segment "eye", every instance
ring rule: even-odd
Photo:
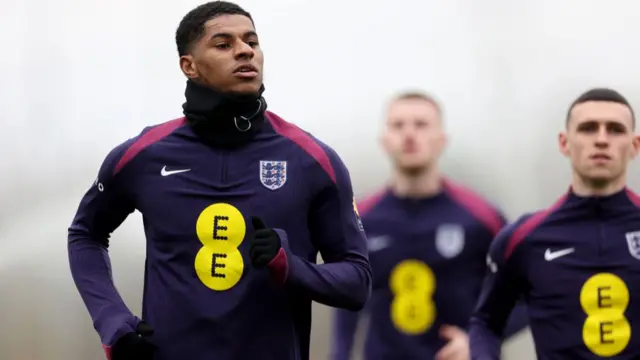
[[[607,128],[610,133],[621,134],[623,134],[627,132],[627,130],[625,126],[621,124],[617,123],[611,123],[609,124],[608,124]]]
[[[214,46],[218,49],[220,49],[222,50],[231,48],[231,45],[227,43],[219,43],[221,44],[217,44]]]
[[[252,41],[247,41],[247,44],[251,46],[253,48],[259,46],[259,42],[255,40],[250,40]]]
[[[391,128],[397,130],[401,129],[403,127],[403,123],[401,122],[395,122],[391,124]]]
[[[425,121],[417,121],[415,124],[416,128],[420,129],[428,127],[428,123]]]
[[[581,132],[586,132],[588,133],[597,131],[599,126],[596,122],[588,122],[580,125],[577,130]]]

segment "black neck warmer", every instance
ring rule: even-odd
[[[222,148],[237,148],[250,142],[263,126],[265,120],[264,115],[267,106],[262,94],[264,90],[263,84],[257,94],[245,95],[227,94],[196,83],[192,80],[188,80],[185,92],[186,101],[183,105],[183,111],[188,123],[199,137],[206,143],[213,147]]]

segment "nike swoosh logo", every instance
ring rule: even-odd
[[[562,249],[564,250],[553,251],[553,252],[549,249],[547,249],[544,255],[545,260],[550,261],[556,259],[574,252],[576,250],[573,248]]]
[[[166,169],[166,166],[164,166],[161,170],[161,176],[168,176],[176,174],[190,171],[192,169],[188,169],[172,170],[170,171]]]

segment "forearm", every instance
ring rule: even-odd
[[[501,355],[502,335],[490,329],[484,321],[476,317],[471,319],[469,330],[469,340],[471,356],[471,360],[499,360]]]
[[[507,325],[505,329],[504,338],[506,339],[518,333],[524,329],[528,326],[528,314],[526,308],[526,306],[523,301],[519,301],[516,305],[511,312]]]
[[[332,345],[330,357],[331,360],[349,360],[353,346],[356,330],[357,332],[358,323],[360,316],[360,312],[353,311],[342,309],[336,309],[334,315],[335,313]]]
[[[70,240],[68,246],[69,263],[74,282],[91,316],[95,328],[99,334],[103,345],[110,346],[123,334],[134,331],[139,321],[126,306],[116,289],[112,279],[110,263],[107,251],[101,244],[90,239],[81,237],[76,234],[70,233]]]
[[[319,264],[314,264],[295,255],[289,255],[289,270],[287,282],[303,289],[310,294],[311,299],[324,305],[356,311],[362,309],[370,295],[371,275],[366,259],[360,259],[356,257],[344,259],[338,262]]]

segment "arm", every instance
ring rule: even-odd
[[[72,276],[78,290],[90,314],[96,329],[106,350],[123,335],[135,331],[139,321],[126,306],[116,289],[112,280],[110,261],[107,250],[109,236],[135,208],[124,191],[120,173],[114,176],[114,168],[126,148],[124,144],[111,151],[102,164],[97,179],[81,200],[79,207],[68,232],[68,257]]]
[[[525,304],[524,300],[519,300],[516,304],[510,315],[505,328],[504,334],[504,338],[507,339],[517,334],[528,326],[528,315]]]
[[[502,341],[507,321],[516,303],[521,296],[523,287],[523,280],[520,274],[520,270],[517,266],[517,260],[513,258],[518,255],[517,251],[505,259],[506,247],[512,236],[513,231],[521,221],[503,228],[492,243],[487,258],[488,271],[485,279],[475,312],[470,321],[469,336],[471,355],[472,360],[495,360],[500,359]]]
[[[330,306],[356,311],[363,308],[370,295],[372,274],[369,261],[365,234],[356,208],[349,174],[345,166],[334,152],[329,152],[335,171],[335,181],[328,179],[323,189],[317,194],[312,202],[309,214],[309,230],[312,241],[320,251],[325,264],[316,264],[297,256],[287,254],[288,273],[287,282],[306,291],[314,301]],[[280,230],[279,234],[281,238],[286,237]]]
[[[470,356],[470,336],[471,324],[469,323],[465,331],[455,326],[447,325],[443,325],[439,330],[440,337],[448,343],[440,349],[435,357],[437,360],[444,359],[463,358],[468,359]],[[482,257],[482,261],[486,261],[489,250],[494,239],[507,223],[507,221],[502,212],[487,202],[484,208],[485,212],[481,212],[476,209],[476,214],[481,214],[485,216],[477,216],[478,220],[484,225],[485,229],[478,233],[477,240],[482,240],[483,247],[479,249],[478,255]],[[508,329],[507,332],[510,336],[509,332],[515,329]],[[512,317],[515,314],[511,313]]]
[[[504,339],[507,339],[514,335],[515,335],[528,326],[528,314],[526,310],[526,306],[524,300],[521,300],[517,302],[508,319],[504,333]],[[508,224],[508,220],[498,208],[497,211],[499,215],[502,222],[502,228]]]
[[[334,328],[332,333],[333,339],[332,338],[331,360],[349,360],[353,346],[354,339],[361,313],[361,311],[356,312],[343,309],[336,309],[334,312]]]

